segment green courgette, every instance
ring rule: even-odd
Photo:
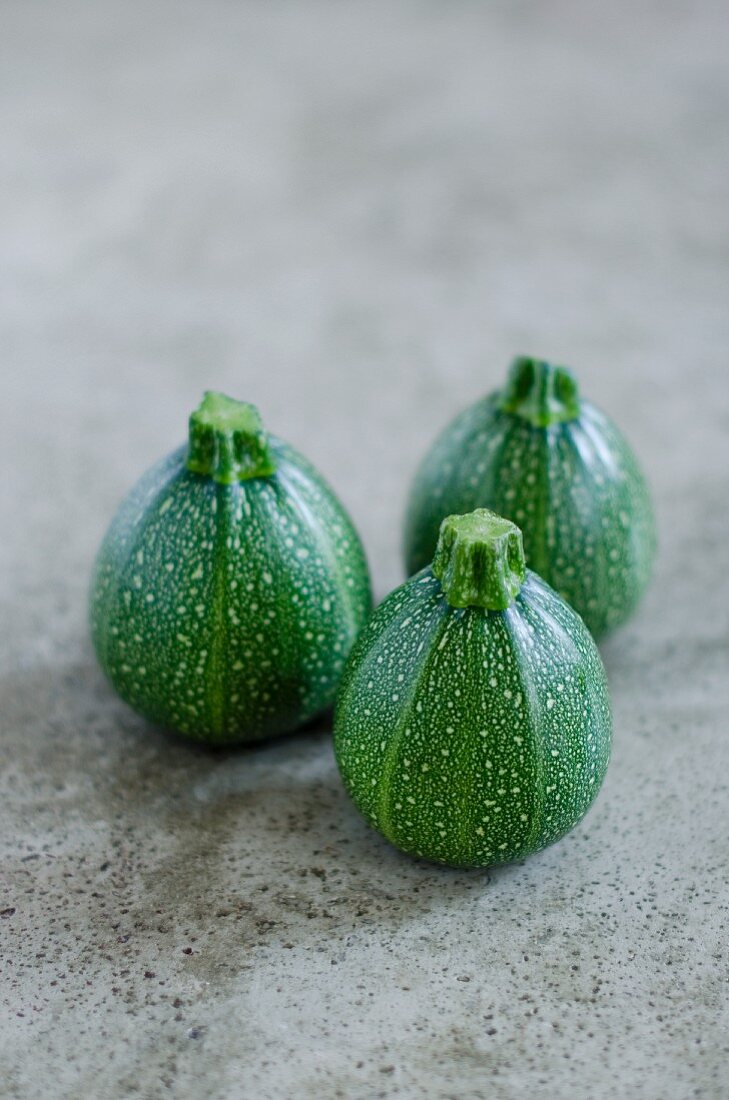
[[[565,368],[522,357],[514,362],[506,386],[465,410],[446,428],[420,466],[409,497],[404,540],[407,572],[412,574],[430,562],[436,545],[440,523],[444,516],[484,506],[508,517],[522,528],[527,563],[577,610],[596,637],[621,623],[630,615],[648,583],[655,554],[655,521],[648,487],[631,448],[608,417],[579,395],[575,377]]]
[[[101,665],[122,698],[143,715],[192,738],[209,743],[245,742],[291,731],[332,704],[344,662],[372,604],[368,573],[361,542],[344,508],[312,466],[290,446],[265,431],[255,407],[209,392],[189,420],[189,441],[152,468],[135,487],[115,517],[99,551],[91,587],[90,615],[93,641]]]
[[[434,561],[387,596],[366,624],[345,667],[335,712],[335,753],[345,786],[367,820],[397,847],[412,855],[455,866],[483,866],[517,860],[558,840],[582,818],[597,794],[607,768],[611,739],[611,718],[605,672],[593,638],[578,615],[553,589],[525,566],[521,534],[516,525],[483,509],[467,515],[447,517],[442,524]]]

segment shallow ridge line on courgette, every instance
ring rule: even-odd
[[[427,641],[422,650],[423,655],[417,672],[413,677],[407,696],[399,710],[399,717],[394,726],[387,752],[383,760],[381,777],[378,787],[378,826],[386,837],[393,841],[390,813],[390,802],[393,773],[399,754],[401,743],[411,717],[411,713],[420,685],[426,674],[432,660],[438,651],[436,644],[449,625],[448,605],[442,595],[440,600],[434,605],[432,616],[428,624],[428,629],[421,642]]]
[[[538,539],[538,562],[527,561],[527,566],[540,574],[548,568],[550,553],[547,525],[548,518],[552,513],[553,490],[552,479],[553,448],[550,442],[550,433],[555,435],[566,426],[562,423],[548,425],[539,430],[540,459],[539,464],[541,491],[537,498],[534,522],[534,534]]]
[[[605,494],[606,498],[613,496],[611,511],[614,506],[614,488],[619,469],[614,460],[613,456],[607,453],[597,430],[597,422],[605,419],[597,408],[585,402],[581,419],[579,424],[580,430],[589,443],[603,473]],[[611,583],[607,572],[608,568],[608,561],[601,554],[599,563],[600,575],[597,587],[601,594],[601,602],[610,607],[610,597]],[[597,509],[597,496],[593,494],[593,506]],[[607,425],[609,431],[611,426]]]
[[[583,401],[582,415],[579,420],[582,430],[590,441],[595,454],[599,460],[602,467],[610,476],[605,481],[613,481],[619,472],[619,467],[615,461],[615,457],[606,447],[597,428],[601,428],[609,433],[613,433],[613,427],[599,409],[587,401]]]
[[[298,505],[298,496],[292,491],[290,483],[285,489],[284,484],[285,479],[281,477],[281,464],[279,464],[275,476],[269,479],[268,487],[271,493],[262,495],[261,500],[262,506],[267,509],[274,519],[284,513],[287,517],[301,518],[302,510]],[[287,636],[288,644],[296,655],[297,664],[304,661],[306,655],[306,644],[304,636],[301,631],[292,629]],[[277,537],[281,536],[281,542],[285,547],[285,540],[281,532],[277,530]]]
[[[574,640],[569,633],[556,617],[543,598],[538,598],[540,613],[544,619],[548,620],[553,631],[559,637],[562,650],[570,648],[573,652],[576,651],[579,658],[579,651]],[[590,703],[590,708],[591,718],[594,713],[594,701],[592,697],[592,693],[588,692]],[[611,746],[608,751],[608,762],[611,752]],[[612,713],[608,699],[608,710]]]
[[[608,470],[608,465],[596,444],[592,433],[585,430],[590,408],[587,402],[583,402],[581,419],[566,425],[569,429],[566,436],[578,459],[578,467],[582,472],[585,482],[594,481],[591,462],[586,461],[583,449],[585,445],[589,446],[591,459],[594,457],[601,462],[601,470]],[[604,605],[608,600],[610,588],[607,575],[607,562],[603,554],[597,554],[591,559],[595,570],[595,588],[599,604]],[[587,494],[591,509],[591,522],[599,513],[599,498],[593,487]],[[613,474],[604,480],[606,487],[614,475],[614,469]]]
[[[513,632],[509,629],[508,616],[513,607],[498,612],[490,611],[478,618],[482,630],[487,638],[489,629],[488,624],[491,615],[500,622],[502,631],[501,640],[504,644],[514,643]],[[462,833],[464,855],[473,845],[473,839],[470,833],[470,826],[464,826]],[[475,789],[476,778],[475,773],[471,772],[468,782],[462,783],[460,789],[462,793],[467,790],[470,795]],[[520,671],[519,662],[515,662],[515,669],[519,684],[525,697],[528,697],[528,690]],[[474,726],[472,733],[471,745],[480,746],[482,738]],[[463,797],[462,804],[468,804],[472,799]],[[492,636],[490,648],[495,649],[496,645]],[[493,620],[490,629],[494,631]],[[468,865],[468,861],[464,860],[464,866]],[[489,687],[488,691],[494,690]]]
[[[228,565],[228,539],[232,532],[230,517],[237,507],[241,493],[245,491],[238,480],[227,486],[211,480],[216,508],[215,543],[213,549],[213,561],[218,562],[214,571],[214,584],[211,608],[211,621],[212,625],[210,665],[212,671],[211,682],[218,685],[218,691],[210,692],[208,703],[212,726],[222,735],[225,731],[225,707],[227,695],[227,663],[226,658],[229,624],[227,596],[229,592]]]
[[[472,768],[461,769],[459,776],[460,801],[462,805],[471,805],[476,782],[476,774]],[[464,817],[460,831],[462,848],[462,856],[464,866],[468,864],[468,855],[473,849],[472,823],[468,818]],[[471,637],[476,629],[476,622],[484,637],[486,616],[473,614],[474,608],[466,608],[463,613],[473,612],[470,617],[469,629]],[[481,740],[480,734],[474,728],[472,732],[471,745],[478,745]],[[464,741],[464,756],[467,742]]]
[[[532,734],[535,760],[540,778],[538,798],[535,802],[534,821],[528,844],[533,848],[542,832],[542,822],[546,800],[546,769],[542,728],[543,709],[541,704],[540,695],[534,682],[529,658],[524,659],[530,645],[529,630],[522,614],[518,598],[503,614],[504,623],[519,658],[515,664],[516,672],[526,697],[530,704],[525,710],[529,717],[529,727]]]
[[[298,471],[290,464],[284,469],[282,464],[274,476],[287,486],[292,503],[307,520],[307,526],[311,531],[324,561],[328,562],[334,574],[341,579],[340,589],[345,598],[341,601],[347,617],[350,637],[355,638],[357,634],[357,618],[355,604],[357,596],[355,587],[349,588],[340,560],[319,535],[319,525],[313,512],[302,491],[302,482],[298,478]]]

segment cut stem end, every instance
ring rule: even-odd
[[[275,472],[276,464],[270,451],[268,437],[256,406],[234,400],[220,393],[207,391],[199,407],[190,416],[187,468],[194,473],[210,477],[224,485],[252,478],[268,476]]]
[[[575,378],[567,368],[529,357],[518,357],[512,364],[506,384],[501,394],[500,407],[503,411],[522,417],[537,427],[547,427],[552,424],[576,419],[580,413],[580,403],[578,387]]]
[[[437,548],[432,566],[433,574],[440,580],[446,600],[455,608],[478,607],[490,610],[504,610],[510,606],[518,594],[526,575],[526,570],[521,531],[515,524],[486,509],[478,509],[466,515],[452,515],[445,518],[441,524]]]

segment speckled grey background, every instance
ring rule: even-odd
[[[3,1097],[283,1098],[726,1097],[729,708],[729,379],[726,5],[718,2],[324,2],[4,1],[0,39],[1,313],[0,533],[1,968],[0,1093]],[[663,546],[655,582],[636,619],[603,647],[614,696],[616,740],[609,778],[592,813],[568,839],[525,863],[488,873],[449,872],[401,858],[357,819],[337,780],[326,727],[248,752],[211,755],[168,739],[118,703],[95,667],[85,629],[85,594],[92,554],[120,497],[145,467],[183,438],[187,414],[207,386],[258,402],[269,425],[312,457],[338,489],[365,536],[379,596],[400,580],[399,523],[408,477],[436,430],[458,409],[498,383],[514,351],[552,356],[576,366],[584,389],[625,427],[654,484]]]

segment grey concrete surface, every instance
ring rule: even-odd
[[[6,0],[0,13],[0,110],[2,198],[0,468],[0,857],[0,1094],[4,1097],[282,1098],[719,1097],[729,1093],[727,987],[729,703],[729,379],[726,6],[720,3],[432,2],[42,2]],[[400,580],[399,523],[409,475],[436,430],[458,409],[495,385],[517,350],[558,358],[577,368],[585,391],[617,419],[634,443],[655,489],[662,544],[656,579],[636,619],[603,646],[616,712],[614,756],[605,786],[589,818],[563,842],[522,864],[486,873],[452,872],[406,860],[366,828],[347,801],[336,775],[326,726],[250,751],[212,755],[167,738],[117,701],[95,665],[87,636],[84,599],[92,556],[119,499],[144,468],[183,438],[187,415],[207,386],[258,402],[269,426],[307,452],[336,486],[365,536],[379,596]]]

